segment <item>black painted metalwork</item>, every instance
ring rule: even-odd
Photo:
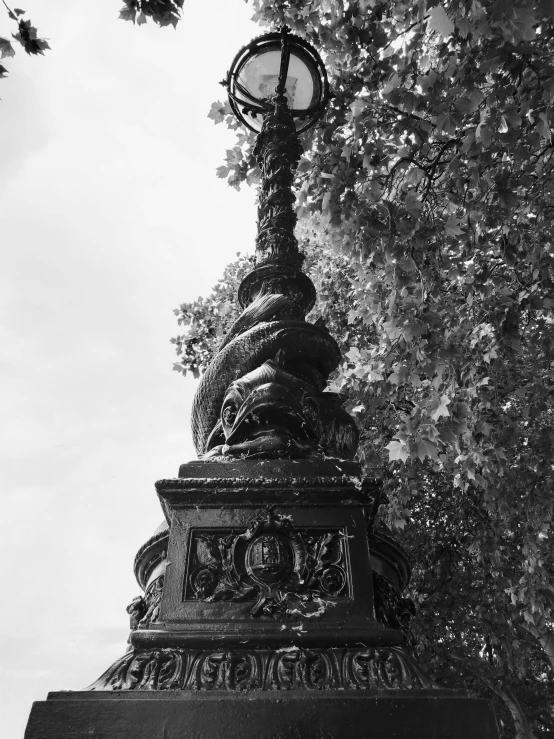
[[[306,109],[291,109],[291,115],[297,122],[296,128],[298,133],[302,133],[315,124],[323,113],[329,98],[329,87],[326,71],[320,56],[312,46],[302,39],[289,33],[289,29],[284,25],[280,32],[274,32],[255,38],[238,52],[223,83],[227,88],[231,107],[235,115],[245,126],[254,131],[259,130],[246,118],[250,115],[255,118],[264,116],[273,109],[273,97],[255,97],[240,83],[239,77],[247,62],[255,56],[267,51],[281,49],[281,65],[276,94],[279,98],[284,92],[291,51],[299,57],[311,71],[314,83],[316,102]]]

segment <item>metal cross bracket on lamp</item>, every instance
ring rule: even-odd
[[[258,233],[256,245],[256,267],[241,283],[238,298],[243,307],[249,305],[258,295],[271,292],[284,294],[293,299],[305,313],[311,309],[315,300],[315,291],[310,280],[300,269],[304,256],[299,252],[294,230],[297,218],[294,209],[295,196],[292,190],[295,169],[302,153],[299,135],[314,125],[323,113],[329,98],[329,87],[323,62],[315,49],[302,39],[290,34],[285,25],[280,31],[256,38],[236,54],[225,82],[231,107],[238,120],[249,129],[258,133],[254,153],[262,174],[258,213]]]

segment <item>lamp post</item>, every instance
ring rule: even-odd
[[[378,476],[365,476],[355,457],[359,438],[355,422],[343,407],[344,399],[324,388],[341,359],[339,347],[326,329],[305,319],[316,298],[312,281],[301,270],[303,258],[293,232],[296,221],[292,183],[301,151],[299,135],[319,120],[329,96],[326,72],[316,50],[284,29],[254,40],[237,54],[226,81],[232,109],[242,123],[258,133],[255,152],[262,174],[255,267],[239,286],[239,300],[244,310],[226,336],[198,385],[190,418],[199,459],[181,465],[178,478],[155,483],[165,521],[136,554],[135,573],[143,593],[130,604],[131,628],[128,651],[85,691],[56,693],[33,706],[25,739],[155,739],[305,737],[403,739],[455,736],[465,739],[493,739],[497,732],[488,703],[436,687],[414,659],[409,629],[411,602],[401,595],[410,578],[409,557],[390,532],[375,523],[383,492]]]

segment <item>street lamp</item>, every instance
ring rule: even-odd
[[[293,173],[301,153],[299,134],[319,120],[329,95],[324,67],[316,51],[284,30],[253,41],[237,55],[226,82],[234,112],[245,125],[258,132],[254,153],[262,172],[255,267],[240,284],[239,299],[245,309],[234,322],[199,382],[190,418],[199,459],[181,465],[178,478],[157,481],[156,487],[166,521],[138,551],[134,568],[143,593],[130,603],[131,629],[128,651],[84,691],[51,693],[46,701],[33,704],[25,739],[116,736],[121,739],[203,737],[207,739],[282,736],[392,736],[402,739],[454,736],[475,739],[492,739],[498,736],[490,706],[463,693],[439,689],[423,674],[411,651],[413,644],[409,624],[414,605],[401,595],[411,576],[408,555],[382,524],[374,524],[384,489],[381,479],[364,477],[360,463],[353,460],[359,435],[340,395],[324,390],[330,375],[340,362],[340,349],[322,323],[304,320],[316,296],[313,284],[300,268],[303,258],[294,235]]]
[[[291,299],[305,314],[313,307],[316,296],[312,281],[300,270],[304,257],[299,251],[294,231],[297,218],[294,207],[295,196],[292,190],[295,170],[302,152],[299,135],[315,124],[323,113],[329,98],[329,88],[325,68],[319,55],[311,45],[294,35],[284,26],[280,32],[270,33],[255,39],[237,54],[223,83],[227,88],[231,107],[238,120],[249,129],[258,133],[254,153],[262,174],[258,211],[258,229],[255,267],[244,279],[239,287],[238,298],[242,307],[246,307],[262,294],[281,294]]]

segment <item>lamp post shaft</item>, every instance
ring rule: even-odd
[[[302,147],[295,129],[294,121],[283,96],[276,98],[274,109],[265,117],[261,132],[257,138],[254,153],[261,171],[262,181],[259,195],[258,216],[258,233],[256,243],[256,266],[279,263],[300,267],[303,258],[298,249],[298,243],[294,233],[297,218],[294,206],[296,198],[293,189],[294,174],[302,152]]]
[[[244,307],[261,294],[280,293],[290,298],[301,307],[305,314],[315,303],[315,290],[310,278],[300,270],[305,257],[300,251],[294,232],[297,220],[293,187],[295,171],[303,150],[285,94],[276,94],[271,110],[265,114],[262,127],[255,144],[254,154],[261,171],[261,186],[259,192],[255,267],[244,279],[239,289],[239,300]]]

